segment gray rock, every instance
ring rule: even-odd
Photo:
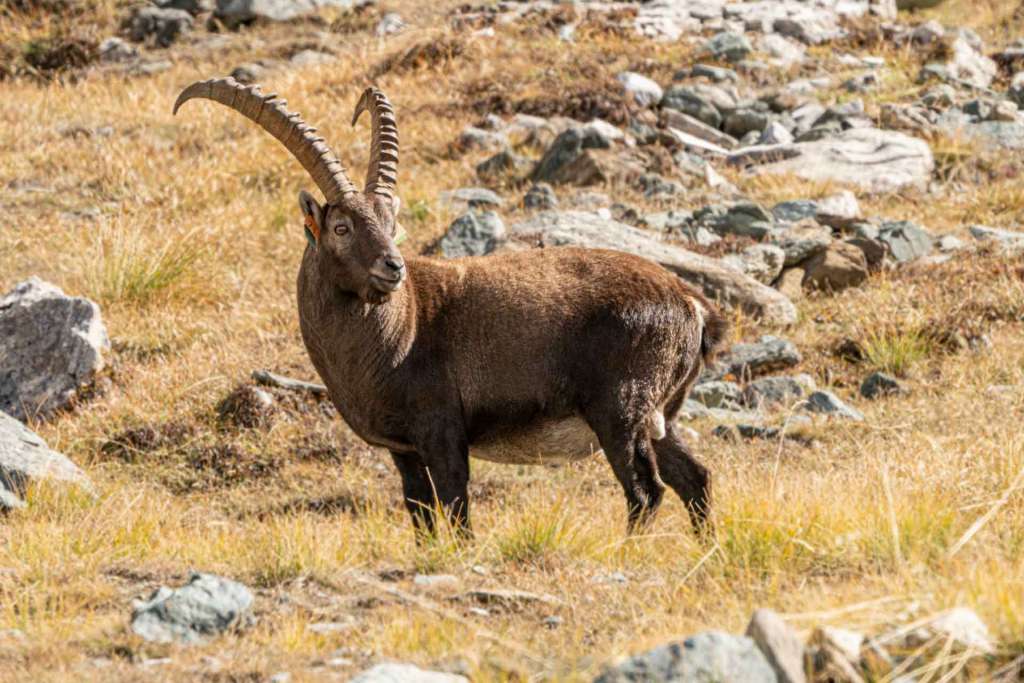
[[[794,138],[792,134],[784,125],[777,121],[770,121],[761,133],[756,144],[763,145],[767,145],[788,144],[793,142]]]
[[[500,183],[506,181],[518,183],[529,178],[532,173],[535,163],[532,159],[515,153],[509,150],[504,150],[490,157],[476,166],[476,175],[485,183]]]
[[[523,202],[524,208],[534,210],[549,210],[557,208],[558,204],[557,195],[551,186],[546,183],[537,183],[532,186],[524,196]]]
[[[584,150],[591,149],[609,149],[613,143],[596,128],[572,127],[559,134],[548,148],[534,170],[533,177],[534,181],[541,182],[559,183],[567,180],[566,171],[581,155]]]
[[[758,139],[771,120],[770,114],[763,110],[747,107],[743,107],[730,112],[724,119],[723,128],[729,135],[741,139],[751,133],[756,133]]]
[[[1024,232],[1019,232],[1001,229],[980,225],[973,225],[968,228],[970,233],[976,240],[984,242],[993,242],[999,244],[1010,255],[1024,253]]]
[[[400,33],[406,29],[407,25],[401,15],[395,12],[390,12],[385,14],[375,28],[374,32],[377,37],[384,37]]]
[[[937,43],[943,39],[945,35],[945,30],[941,23],[935,20],[930,20],[915,27],[910,33],[910,40],[917,45],[928,45]]]
[[[732,382],[720,381],[701,382],[692,388],[690,398],[710,408],[735,408],[742,403],[743,390],[738,385]]]
[[[154,4],[159,7],[186,11],[194,16],[203,12],[212,11],[215,5],[213,0],[156,0]]]
[[[626,71],[619,74],[617,78],[628,95],[630,95],[637,104],[642,107],[652,106],[660,102],[665,93],[659,84],[649,78],[634,72]]]
[[[907,635],[904,641],[906,646],[916,648],[938,638],[944,641],[948,641],[958,649],[968,649],[988,655],[996,650],[987,626],[974,611],[963,607],[956,607],[941,614]]]
[[[721,235],[732,235],[750,237],[756,240],[761,240],[771,234],[773,228],[772,219],[772,214],[756,203],[747,201],[740,201],[728,207],[713,206],[705,207],[695,212],[694,217],[695,222],[708,228]]]
[[[159,47],[167,47],[176,41],[179,36],[191,30],[194,22],[193,16],[184,10],[154,7],[140,7],[127,22],[128,37],[135,42],[141,42],[151,38]]]
[[[478,150],[489,151],[500,151],[505,149],[509,146],[509,142],[505,134],[499,131],[487,130],[473,126],[467,126],[460,134],[455,144],[461,152]]]
[[[754,168],[757,173],[792,174],[810,181],[831,181],[855,185],[868,192],[885,193],[908,187],[926,187],[934,167],[934,160],[929,146],[925,141],[894,131],[866,128],[853,128],[819,140],[775,146],[766,150],[774,153],[753,157],[740,151],[729,156],[728,162],[739,165],[748,165],[753,161],[770,162]]]
[[[794,376],[773,376],[760,378],[749,383],[743,393],[743,403],[750,408],[759,409],[790,405],[801,399],[816,389],[816,383],[810,375],[801,374]]]
[[[615,249],[639,255],[659,263],[685,280],[695,285],[711,298],[731,307],[737,307],[769,324],[789,324],[796,321],[796,310],[792,303],[781,294],[749,277],[723,265],[716,259],[697,254],[659,240],[655,235],[618,222],[603,218],[594,213],[576,211],[543,212],[510,228],[510,233],[530,239],[540,235],[549,246],[570,245]]]
[[[699,682],[730,683],[776,683],[776,676],[767,660],[750,638],[711,631],[698,634],[679,642],[668,643],[647,652],[632,656],[608,669],[594,679],[594,683],[695,683]]]
[[[784,267],[790,267],[798,265],[824,251],[832,244],[833,240],[830,229],[808,222],[790,228],[779,234],[773,235],[772,240],[774,244],[782,249],[785,255]]]
[[[820,224],[840,229],[848,227],[859,219],[861,212],[856,196],[847,189],[836,194],[817,200],[817,210],[815,214],[815,220]]]
[[[892,221],[882,223],[878,239],[886,244],[893,259],[899,262],[909,262],[927,255],[931,253],[934,239],[931,233],[919,226],[909,221]]]
[[[1010,86],[1007,92],[1008,98],[1016,104],[1019,109],[1024,109],[1024,71],[1016,73],[1012,78]]]
[[[469,683],[469,679],[460,675],[424,670],[410,664],[392,663],[383,663],[364,671],[351,680],[351,683]]]
[[[957,98],[957,92],[951,85],[945,84],[940,84],[931,88],[922,95],[921,102],[927,106],[936,109],[944,109],[953,106]]]
[[[845,403],[830,391],[818,390],[809,395],[806,404],[806,409],[810,412],[857,421],[864,421],[864,416],[860,412]]]
[[[131,626],[133,632],[150,642],[193,644],[201,643],[232,628],[246,625],[250,619],[254,596],[248,588],[240,583],[210,574],[193,573],[187,584],[177,589],[162,587],[155,591],[148,600],[138,602],[134,607]]]
[[[747,247],[741,252],[737,254],[730,254],[721,258],[723,262],[734,267],[766,285],[772,284],[782,271],[786,256],[785,250],[772,244],[758,244]]]
[[[288,21],[309,14],[326,7],[346,8],[353,6],[353,0],[217,0],[215,11],[215,15],[229,27],[258,20],[273,21]]]
[[[860,387],[860,395],[865,398],[870,399],[876,399],[884,396],[900,394],[904,392],[903,386],[893,377],[887,374],[880,372],[874,372],[867,377],[862,383]]]
[[[715,35],[704,44],[702,51],[715,59],[719,59],[734,63],[744,60],[753,50],[749,40],[743,34],[725,31]]]
[[[711,100],[690,86],[673,86],[666,91],[661,101],[661,107],[676,110],[691,116],[713,128],[719,128],[722,123],[722,115]]]
[[[811,200],[791,200],[781,202],[772,207],[771,211],[772,215],[776,221],[787,223],[795,223],[808,218],[815,218],[818,210],[818,202]]]
[[[455,258],[484,255],[493,251],[505,239],[506,233],[505,225],[498,214],[484,210],[471,210],[455,220],[449,227],[439,244],[442,254],[447,258]]]
[[[717,83],[726,82],[732,82],[734,83],[739,81],[739,75],[732,69],[706,64],[696,64],[690,71],[690,75],[695,78],[707,78]]]
[[[267,72],[267,68],[261,64],[253,62],[240,65],[231,72],[230,76],[240,83],[247,84],[254,84],[259,82],[263,79]]]
[[[935,245],[940,252],[947,253],[957,252],[966,248],[966,243],[960,238],[953,235],[941,235],[935,241]]]
[[[1024,149],[1024,124],[1017,122],[1003,121],[959,122],[951,123],[947,120],[939,120],[944,128],[953,134],[962,136],[996,150],[1019,150]]]
[[[805,652],[803,642],[791,627],[785,623],[777,613],[769,609],[760,609],[755,611],[747,628],[746,635],[752,639],[764,655],[775,672],[779,683],[804,683],[807,679],[804,666]]]
[[[954,78],[980,88],[988,88],[997,73],[997,66],[993,60],[981,54],[971,43],[967,38],[961,36],[954,40],[951,47],[953,55],[946,65],[947,70]]]
[[[111,37],[102,41],[99,46],[99,56],[101,61],[107,63],[120,63],[132,61],[139,57],[139,52],[137,48],[129,44],[120,38],[116,37]]]
[[[503,203],[502,198],[491,190],[485,188],[467,187],[441,193],[439,199],[443,205],[453,208],[463,206],[470,208],[500,208]]]
[[[44,417],[69,405],[81,387],[90,383],[104,366],[103,353],[109,349],[109,341],[97,304],[83,298],[68,297],[56,286],[34,277],[19,284],[0,301],[0,410],[21,420]]]
[[[747,379],[795,366],[802,361],[802,357],[795,345],[791,342],[771,335],[764,335],[757,342],[734,344],[728,352],[721,354],[713,365],[705,369],[702,379],[720,379],[729,375],[741,379]]]
[[[731,136],[719,130],[688,114],[672,109],[663,109],[662,114],[662,119],[666,127],[695,136],[727,150],[734,148],[737,141]]]
[[[57,481],[75,484],[89,493],[95,492],[87,475],[64,455],[49,449],[43,440],[19,421],[0,411],[0,510],[6,507],[24,507],[22,500],[30,483],[37,481]]]
[[[811,422],[806,416],[795,415],[789,417],[783,426],[773,426],[758,424],[735,423],[717,425],[712,434],[727,441],[738,441],[742,439],[751,440],[760,440],[777,441],[781,438],[791,439],[807,444],[813,440],[809,437],[795,433],[800,428]]]
[[[806,47],[798,43],[795,43],[781,35],[775,34],[767,34],[760,41],[761,49],[771,55],[781,66],[786,67],[800,63],[804,60],[806,53]]]

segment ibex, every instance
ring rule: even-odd
[[[418,530],[434,533],[438,506],[455,529],[469,534],[469,456],[501,463],[532,464],[573,461],[603,451],[626,495],[629,531],[648,520],[660,504],[666,483],[683,499],[696,530],[706,529],[710,505],[710,476],[681,438],[674,421],[693,383],[726,334],[726,321],[707,300],[660,265],[629,254],[605,250],[559,247],[450,260],[402,256],[395,244],[399,203],[396,191],[399,144],[394,110],[385,95],[372,86],[361,95],[352,124],[368,109],[372,127],[370,156],[365,189],[359,192],[323,139],[281,100],[227,78],[194,83],[181,92],[173,111],[192,98],[211,99],[242,113],[280,141],[310,175],[327,200],[322,205],[304,190],[298,195],[308,241],[298,274],[297,297],[302,337],[314,365],[344,421],[367,443],[388,449],[401,476],[406,505]]]

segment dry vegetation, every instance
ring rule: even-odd
[[[294,195],[311,184],[274,140],[218,107],[195,105],[175,120],[169,110],[182,85],[312,40],[340,17],[282,27],[249,27],[223,46],[184,43],[167,54],[174,67],[147,79],[95,73],[74,82],[31,65],[35,47],[62,35],[86,42],[114,32],[123,3],[92,0],[85,20],[45,18],[31,2],[0,2],[0,50],[19,77],[0,83],[0,291],[33,273],[100,303],[114,343],[112,367],[89,404],[36,428],[47,441],[87,469],[101,492],[98,500],[44,487],[33,490],[29,508],[0,523],[0,680],[170,680],[257,681],[287,670],[296,682],[352,672],[381,657],[469,671],[475,680],[586,680],[609,658],[708,627],[739,631],[755,607],[772,606],[801,628],[827,623],[877,630],[956,605],[969,605],[985,619],[1005,648],[991,662],[993,669],[1024,653],[1024,411],[1024,265],[981,253],[934,269],[875,275],[863,288],[801,302],[801,323],[784,333],[806,353],[803,369],[847,397],[872,366],[905,375],[911,394],[862,405],[867,422],[813,427],[814,444],[721,441],[701,422],[699,450],[716,478],[716,538],[709,546],[695,540],[680,502],[668,499],[650,533],[626,539],[622,496],[606,464],[599,460],[562,468],[473,465],[475,543],[443,539],[417,548],[387,456],[358,442],[327,408],[295,400],[280,414],[235,425],[217,405],[257,367],[314,380],[298,334],[293,286],[303,243]],[[664,79],[691,60],[682,49],[593,32],[570,52],[549,28],[500,29],[492,39],[416,29],[382,43],[342,21],[331,48],[342,58],[337,64],[271,71],[265,84],[318,126],[352,168],[363,168],[368,149],[366,130],[348,128],[349,113],[371,73],[397,104],[404,143],[401,185],[412,252],[438,238],[452,217],[435,199],[442,190],[474,183],[472,158],[451,158],[446,145],[500,97],[507,111],[553,112],[558,103],[600,102],[604,81],[628,66]],[[191,568],[220,573],[258,588],[258,620],[250,630],[189,651],[146,644],[126,631],[130,600],[163,583],[180,583]],[[1016,226],[1024,219],[1019,157],[984,165],[969,154],[951,155],[950,180],[939,193],[862,199],[867,213],[918,220],[937,233],[963,234],[967,221]],[[558,604],[509,607],[483,619],[441,594],[418,594],[410,580],[415,572],[455,574],[463,585],[517,588],[554,596]],[[1021,31],[1013,3],[952,1],[938,11],[949,24],[960,11],[992,39]],[[737,176],[729,178],[755,200],[818,196],[833,188]],[[414,26],[442,26],[446,3],[387,2]],[[880,99],[913,89],[918,55],[884,54],[909,75],[885,84]],[[834,352],[849,337],[866,349],[866,360],[854,364]],[[737,320],[736,339],[765,332],[747,320]],[[942,342],[952,334],[991,341],[966,347]],[[315,622],[351,623],[339,632],[313,632]],[[172,662],[148,668],[143,661],[167,656]],[[556,629],[542,626],[551,614],[564,619]],[[682,200],[690,208],[703,204],[696,193]],[[440,39],[443,51],[416,47]]]

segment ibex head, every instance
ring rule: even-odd
[[[405,263],[395,244],[395,238],[400,229],[397,222],[399,201],[395,193],[399,145],[394,112],[386,96],[375,88],[367,88],[356,107],[353,126],[363,111],[370,111],[372,128],[371,150],[365,188],[360,192],[348,178],[343,166],[321,137],[298,114],[287,112],[286,103],[273,94],[263,95],[257,86],[243,86],[230,77],[194,83],[183,90],[175,103],[174,112],[188,99],[203,98],[221,103],[243,114],[279,140],[303,166],[324,195],[326,202],[322,205],[306,191],[299,192],[299,203],[304,217],[306,236],[329,281],[369,303],[380,303],[401,287],[406,275]]]

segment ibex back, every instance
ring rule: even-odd
[[[680,437],[675,420],[693,382],[725,336],[726,322],[713,305],[671,273],[650,261],[620,252],[560,247],[453,260],[402,257],[396,246],[398,200],[395,194],[399,146],[394,112],[386,97],[375,88],[366,89],[355,110],[371,114],[372,136],[366,187],[359,192],[325,142],[279,99],[228,79],[198,82],[183,90],[174,108],[195,97],[211,99],[241,112],[280,140],[308,171],[327,201],[322,205],[304,191],[299,198],[308,240],[298,278],[298,303],[302,335],[311,359],[344,421],[366,442],[388,449],[401,475],[406,505],[417,527],[432,532],[438,503],[457,530],[469,532],[468,488],[470,456],[498,462],[538,464],[573,460],[603,451],[626,495],[630,530],[649,519],[658,506],[667,483],[683,500],[697,529],[706,529],[710,505],[710,476]]]

